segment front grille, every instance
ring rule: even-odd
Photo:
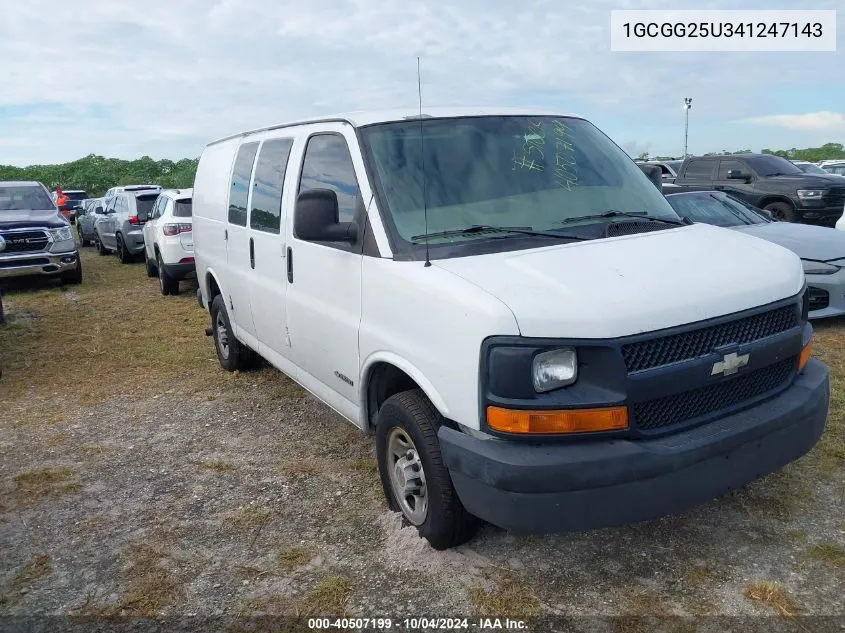
[[[812,311],[824,309],[828,307],[830,301],[829,292],[823,289],[812,287],[808,287],[809,305],[809,310]]]
[[[663,230],[670,228],[674,228],[674,225],[655,221],[640,221],[635,220],[629,221],[614,222],[608,225],[605,233],[606,237],[621,236]]]
[[[49,242],[48,237],[43,231],[37,230],[33,231],[8,232],[1,234],[6,242],[4,253],[32,252],[46,250]]]
[[[791,378],[797,367],[797,357],[790,357],[762,369],[721,382],[687,392],[633,404],[632,409],[637,427],[643,430],[652,430],[689,421],[738,404],[765,394],[782,386]]]
[[[831,207],[841,207],[845,206],[845,187],[834,187],[829,190],[826,203],[826,206]]]
[[[714,349],[727,344],[744,344],[786,331],[798,324],[799,316],[795,305],[787,305],[770,311],[721,324],[663,337],[629,344],[622,347],[622,353],[629,372],[640,371],[698,357],[711,353]]]

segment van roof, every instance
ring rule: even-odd
[[[419,119],[420,114],[419,109],[408,108],[404,109],[378,110],[365,110],[303,119],[255,129],[217,139],[207,145],[213,145],[224,141],[257,133],[271,130],[315,123],[336,122],[344,122],[354,127],[361,127],[373,124],[400,121],[410,119]],[[422,118],[445,118],[479,116],[560,116],[582,118],[578,115],[554,110],[538,108],[491,107],[484,108],[473,107],[436,107],[423,109]]]

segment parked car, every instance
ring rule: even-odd
[[[0,181],[0,281],[16,277],[35,276],[55,278],[66,284],[78,284],[82,282],[82,265],[69,221],[61,215],[48,190],[40,182],[30,181]]]
[[[832,225],[842,215],[845,204],[845,183],[831,176],[805,173],[787,159],[778,156],[765,154],[735,154],[728,155],[692,157],[685,160],[671,191],[721,190],[756,207],[770,211],[776,219],[782,221],[816,223]]]
[[[824,176],[829,174],[825,170],[818,165],[814,163],[807,161],[802,161],[796,160],[791,162],[798,167],[802,172],[811,174],[822,175]]]
[[[95,223],[98,217],[101,217],[101,213],[103,209],[103,198],[91,198],[83,201],[82,206],[77,214],[76,221],[77,232],[81,246],[88,246],[96,242],[96,238]]]
[[[660,168],[661,172],[661,178],[664,183],[674,183],[679,169],[683,161],[679,160],[665,161],[648,160],[646,161],[636,161],[642,164],[653,165]]]
[[[833,162],[827,163],[822,166],[822,169],[829,174],[841,176],[845,176],[845,161],[840,162]]]
[[[162,191],[162,186],[155,184],[140,184],[136,185],[130,185],[113,187],[107,190],[103,197],[104,200],[107,201],[117,194],[127,191]]]
[[[162,295],[174,295],[179,293],[179,281],[191,277],[195,277],[195,270],[192,225],[192,189],[165,190],[159,196],[143,229],[147,275],[151,277],[158,276],[161,290]]]
[[[82,201],[87,198],[87,192],[84,190],[63,190],[60,188],[52,192],[51,196],[61,214],[69,220],[72,225],[75,221],[77,212],[81,207]]]
[[[776,243],[795,252],[801,259],[807,281],[809,297],[809,319],[817,319],[845,314],[845,235],[831,228],[774,221],[766,217],[765,212],[722,192],[716,191],[703,191],[672,194],[667,194],[667,199],[679,216],[693,221],[729,228]]]
[[[193,230],[200,303],[208,309],[219,364],[229,371],[247,367],[259,354],[363,430],[373,433],[381,482],[391,508],[400,512],[437,549],[449,548],[470,538],[479,518],[504,528],[528,532],[579,530],[654,518],[720,495],[793,461],[815,445],[825,425],[829,396],[828,369],[810,356],[811,333],[802,263],[792,251],[752,236],[702,224],[684,224],[661,193],[619,147],[583,118],[539,111],[450,109],[418,114],[409,111],[358,113],[266,128],[213,141],[202,152],[193,189]]]
[[[101,256],[114,251],[121,263],[129,263],[144,253],[144,243],[143,226],[149,218],[149,214],[159,194],[159,190],[129,189],[117,193],[107,200],[102,215],[95,223],[97,250]]]

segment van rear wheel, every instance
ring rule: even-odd
[[[255,365],[256,359],[255,352],[237,340],[233,332],[223,296],[219,294],[214,299],[211,306],[212,334],[219,362],[224,369],[231,372],[250,368]]]
[[[479,520],[467,512],[457,495],[448,472],[442,461],[437,432],[444,420],[421,390],[416,389],[396,394],[387,399],[379,411],[376,428],[376,441],[377,457],[382,486],[391,510],[401,512],[406,520],[417,528],[420,536],[426,539],[435,550],[442,550],[462,544],[472,538],[479,524]]]

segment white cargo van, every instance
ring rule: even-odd
[[[685,225],[634,162],[590,122],[570,114],[499,110],[364,113],[303,121],[239,134],[208,144],[200,159],[194,187],[194,239],[200,303],[208,308],[219,361],[229,371],[247,366],[259,354],[364,431],[374,433],[381,480],[391,508],[400,511],[436,549],[467,541],[480,519],[519,532],[560,532],[646,520],[707,500],[779,468],[810,450],[824,430],[829,400],[828,369],[810,356],[811,331],[801,262],[792,252],[763,240],[703,224]]]

